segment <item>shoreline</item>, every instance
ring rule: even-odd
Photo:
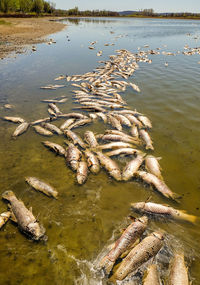
[[[56,21],[57,20],[61,19],[61,17],[55,18],[55,21],[52,21],[53,17],[31,18],[16,18],[12,17],[10,18],[0,18],[0,43],[1,41],[0,48],[0,59],[2,59],[14,56],[18,54],[23,53],[27,50],[31,49],[31,45],[47,42],[48,35],[56,33],[62,30],[67,25]]]

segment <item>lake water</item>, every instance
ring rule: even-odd
[[[62,74],[72,75],[85,73],[93,70],[99,65],[97,60],[107,60],[110,55],[115,54],[115,50],[122,48],[136,53],[139,47],[144,50],[160,48],[160,55],[150,55],[151,63],[139,63],[139,68],[130,79],[140,87],[142,93],[137,93],[129,88],[122,95],[132,110],[136,109],[149,117],[154,125],[151,134],[155,147],[154,156],[163,157],[160,161],[165,181],[173,191],[182,196],[179,205],[164,199],[151,189],[134,181],[120,183],[113,180],[102,170],[97,176],[91,174],[84,186],[78,186],[75,181],[75,175],[66,165],[64,159],[55,155],[40,144],[45,138],[37,134],[30,128],[26,133],[14,140],[10,137],[17,125],[0,120],[0,177],[1,193],[12,188],[17,197],[22,199],[27,207],[32,207],[34,214],[45,227],[48,238],[47,243],[34,243],[19,232],[16,226],[10,222],[0,231],[0,252],[1,256],[0,277],[0,284],[40,285],[53,284],[61,285],[80,284],[108,284],[94,271],[93,264],[97,257],[119,231],[127,222],[127,218],[130,214],[130,202],[144,201],[151,196],[151,201],[159,203],[167,203],[174,207],[185,210],[189,213],[200,217],[200,91],[200,63],[200,55],[187,56],[182,54],[185,45],[192,47],[200,47],[200,22],[188,20],[133,19],[125,18],[66,19],[67,28],[51,37],[58,43],[51,45],[39,44],[36,52],[30,52],[20,55],[15,59],[5,59],[0,62],[0,116],[20,116],[27,120],[31,121],[48,116],[47,107],[41,100],[66,95],[69,99],[66,104],[58,105],[65,114],[73,109],[71,90],[76,89],[67,82],[67,87],[54,90],[41,90],[40,86],[54,84],[54,78]],[[170,222],[165,223],[151,221],[149,229],[164,229],[168,234],[167,240],[172,248],[183,247],[189,269],[190,277],[194,284],[200,284],[200,229],[199,224],[193,225]],[[59,200],[51,199],[31,189],[25,182],[24,176],[35,176],[48,182],[59,191]],[[81,135],[88,128],[100,134],[106,128],[100,121],[88,127],[77,128],[76,132]],[[162,260],[165,266],[161,273],[164,279],[167,275],[167,270],[170,257],[166,255]],[[64,137],[53,136],[50,140],[63,145]],[[98,41],[95,50],[88,50],[91,41]],[[163,55],[162,51],[177,53],[174,57]],[[15,105],[13,109],[5,110],[2,105],[9,104]],[[6,210],[6,203],[0,202],[0,213]],[[103,49],[103,57],[97,57],[96,52]],[[54,123],[58,126],[65,120],[59,120]],[[104,46],[105,43],[114,43],[114,46]],[[164,65],[168,61],[168,68]],[[143,47],[149,44],[149,48]]]

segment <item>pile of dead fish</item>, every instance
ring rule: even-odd
[[[68,166],[75,172],[77,183],[81,185],[86,182],[90,172],[97,175],[103,167],[112,179],[125,182],[134,179],[139,182],[144,182],[151,186],[166,198],[175,199],[176,195],[165,183],[161,173],[161,169],[157,158],[146,152],[154,150],[153,144],[150,134],[152,126],[151,121],[143,114],[129,109],[126,102],[119,93],[125,92],[127,88],[132,88],[135,92],[140,92],[139,86],[128,80],[138,67],[138,62],[151,62],[147,54],[159,54],[159,51],[139,52],[134,54],[124,49],[116,50],[116,55],[111,55],[108,61],[99,61],[102,65],[98,66],[93,72],[89,72],[82,75],[60,76],[54,80],[64,80],[74,83],[70,85],[77,88],[72,91],[75,105],[74,109],[82,112],[64,113],[57,104],[64,104],[67,100],[66,96],[41,101],[48,104],[47,108],[48,116],[29,123],[19,117],[4,117],[5,120],[20,124],[12,134],[15,138],[22,134],[30,127],[38,134],[49,137],[55,134],[66,137],[64,142],[65,146],[46,140],[41,142],[44,146],[65,159]],[[122,280],[134,272],[158,253],[162,249],[164,242],[164,233],[158,231],[145,235],[148,222],[147,214],[167,216],[177,220],[186,220],[194,223],[196,218],[168,206],[142,202],[132,205],[132,209],[136,210],[145,215],[133,222],[125,231],[112,248],[100,262],[100,267],[104,269],[106,275],[117,280]],[[18,200],[13,192],[9,191],[3,194],[3,198],[10,203],[10,211],[1,215],[0,224],[3,225],[11,216],[16,222],[21,230],[36,240],[44,237],[44,229],[22,202]],[[174,261],[169,284],[189,284],[187,272],[184,261],[184,254],[179,252],[174,255]],[[26,181],[34,189],[57,199],[58,192],[51,186],[35,177],[27,177]],[[90,130],[85,131],[83,138],[73,130],[85,126],[89,126],[101,121],[107,128],[103,134],[96,134]],[[144,284],[160,284],[156,265],[150,265]],[[118,163],[119,156],[125,156],[130,159],[122,170]],[[41,89],[55,89],[65,87],[65,85],[47,85]],[[65,119],[58,128],[51,122]],[[115,264],[120,262],[120,264],[116,270]],[[93,48],[95,41],[89,46]]]

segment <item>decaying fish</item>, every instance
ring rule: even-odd
[[[35,177],[26,177],[25,179],[28,184],[33,188],[36,190],[41,192],[47,195],[48,196],[52,197],[57,198],[58,194],[58,192],[51,186],[45,182],[42,181]]]
[[[138,203],[132,203],[131,206],[132,210],[143,214],[152,215],[159,217],[171,218],[180,221],[187,221],[193,223],[195,223],[196,222],[198,218],[195,216],[187,214],[186,211],[173,208],[168,205],[164,205],[150,202],[140,202]]]
[[[73,118],[66,120],[60,127],[60,128],[63,132],[66,128],[67,130],[69,126],[75,122],[75,118]]]
[[[88,119],[81,119],[76,121],[67,128],[71,129],[75,128],[91,123],[92,122],[90,118]]]
[[[86,145],[83,141],[77,134],[70,130],[65,130],[64,133],[68,138],[72,140],[75,145],[77,144],[81,146],[82,148],[86,148]]]
[[[137,126],[135,125],[133,125],[131,129],[131,131],[130,131],[132,136],[138,138],[139,135]]]
[[[11,212],[7,211],[9,212],[4,212],[0,214],[0,229],[4,226],[9,219],[11,215]]]
[[[24,122],[20,124],[15,130],[12,136],[15,137],[16,137],[22,134],[27,131],[28,127],[29,127],[29,123],[25,122]]]
[[[95,174],[99,173],[100,169],[100,167],[98,159],[95,155],[95,154],[90,151],[86,149],[85,154],[87,160],[88,166],[90,170],[93,174]]]
[[[36,240],[40,240],[43,236],[44,238],[45,229],[41,226],[39,224],[34,216],[31,211],[26,208],[23,202],[17,199],[15,195],[12,191],[7,191],[2,194],[2,198],[6,200],[10,203],[11,210],[15,218],[19,228],[25,233],[29,235],[32,239]]]
[[[140,92],[140,91],[139,87],[135,84],[131,83],[128,84],[135,90],[135,91]]]
[[[57,114],[58,115],[62,113],[56,105],[55,103],[49,103],[48,106],[49,104],[49,108],[53,110],[53,112]]]
[[[158,162],[158,158],[155,157],[151,155],[147,155],[145,158],[145,167],[147,171],[153,174],[159,178],[162,179],[161,170],[161,168]]]
[[[175,253],[171,266],[171,272],[170,272],[168,284],[171,285],[187,285],[191,284],[189,281],[188,274],[188,270],[185,264],[184,258],[184,254],[181,250],[180,252]]]
[[[109,114],[107,115],[108,121],[109,125],[110,124],[115,128],[120,131],[122,130],[122,127],[120,121],[114,117]]]
[[[163,234],[159,232],[154,232],[142,240],[139,244],[134,247],[128,255],[124,258],[119,267],[116,271],[114,275],[114,278],[118,280],[122,280],[130,273],[134,271],[140,267],[140,266],[158,253],[161,248],[163,244]]]
[[[94,134],[92,131],[86,131],[84,135],[85,140],[88,144],[90,147],[94,148],[98,146],[98,143]]]
[[[60,155],[61,156],[65,156],[66,154],[66,150],[60,145],[59,144],[48,141],[43,141],[42,144],[51,150],[55,152],[55,153]]]
[[[152,140],[151,140],[150,136],[146,130],[142,129],[140,129],[139,132],[140,137],[141,137],[144,142],[146,146],[146,149],[149,149],[154,150],[154,148],[152,144]]]
[[[60,114],[57,116],[60,118],[68,118],[83,119],[87,119],[88,117],[82,114],[73,112],[74,113]]]
[[[165,183],[165,182],[161,180],[156,176],[150,173],[148,173],[144,171],[138,171],[137,174],[140,178],[142,178],[145,182],[154,186],[158,192],[159,192],[167,198],[171,198],[174,199],[178,196],[174,193],[173,193]]]
[[[133,146],[129,143],[119,142],[114,142],[106,144],[102,145],[100,145],[99,144],[98,149],[104,150],[105,149],[115,149],[126,148],[130,148]]]
[[[31,126],[32,124],[32,126],[40,124],[44,122],[48,122],[52,120],[53,119],[49,117],[45,117],[47,118],[39,119],[30,123]]]
[[[146,228],[147,227],[148,219],[146,216],[144,216],[131,223],[123,233],[119,239],[115,242],[114,246],[108,254],[101,260],[100,265],[105,270],[106,274],[109,274],[115,262],[120,256],[122,254],[142,235]]]
[[[49,130],[50,131],[59,135],[62,135],[63,134],[61,130],[56,126],[52,124],[48,123],[41,123],[41,126]]]
[[[120,148],[109,152],[106,152],[106,155],[110,157],[112,156],[125,155],[133,155],[143,153],[137,149],[131,148]]]
[[[120,141],[129,143],[136,144],[136,145],[140,144],[139,140],[137,139],[132,138],[126,135],[109,134],[105,134],[102,138],[103,140],[114,141]]]
[[[2,118],[7,121],[9,121],[15,123],[23,123],[26,121],[22,118],[18,117],[10,117],[6,116]]]
[[[120,181],[121,181],[121,173],[120,169],[115,161],[114,161],[107,156],[105,155],[101,152],[97,152],[97,156],[99,160],[101,165],[107,170],[111,177],[113,177],[115,180]]]
[[[87,162],[83,161],[81,161],[78,163],[77,174],[77,180],[78,184],[82,185],[83,184],[85,183],[88,175],[88,169]]]
[[[34,130],[38,133],[45,136],[51,136],[54,134],[52,132],[46,129],[45,129],[42,127],[38,125],[34,126],[33,125]]]
[[[76,171],[78,168],[79,162],[81,158],[82,154],[77,147],[72,144],[69,144],[68,148],[67,149],[66,156],[66,160],[69,165],[72,169],[74,171]]]
[[[151,122],[147,117],[143,115],[139,115],[138,118],[143,124],[145,127],[152,128],[152,126]]]
[[[131,179],[138,170],[142,163],[143,163],[144,159],[144,154],[138,154],[136,158],[127,163],[127,164],[124,169],[122,173],[122,180],[127,181]]]
[[[150,264],[148,267],[146,273],[145,271],[145,276],[143,280],[143,285],[161,285],[161,284],[158,271],[157,266],[156,264]]]

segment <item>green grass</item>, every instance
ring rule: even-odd
[[[0,20],[0,25],[11,25],[11,23],[4,20]]]

